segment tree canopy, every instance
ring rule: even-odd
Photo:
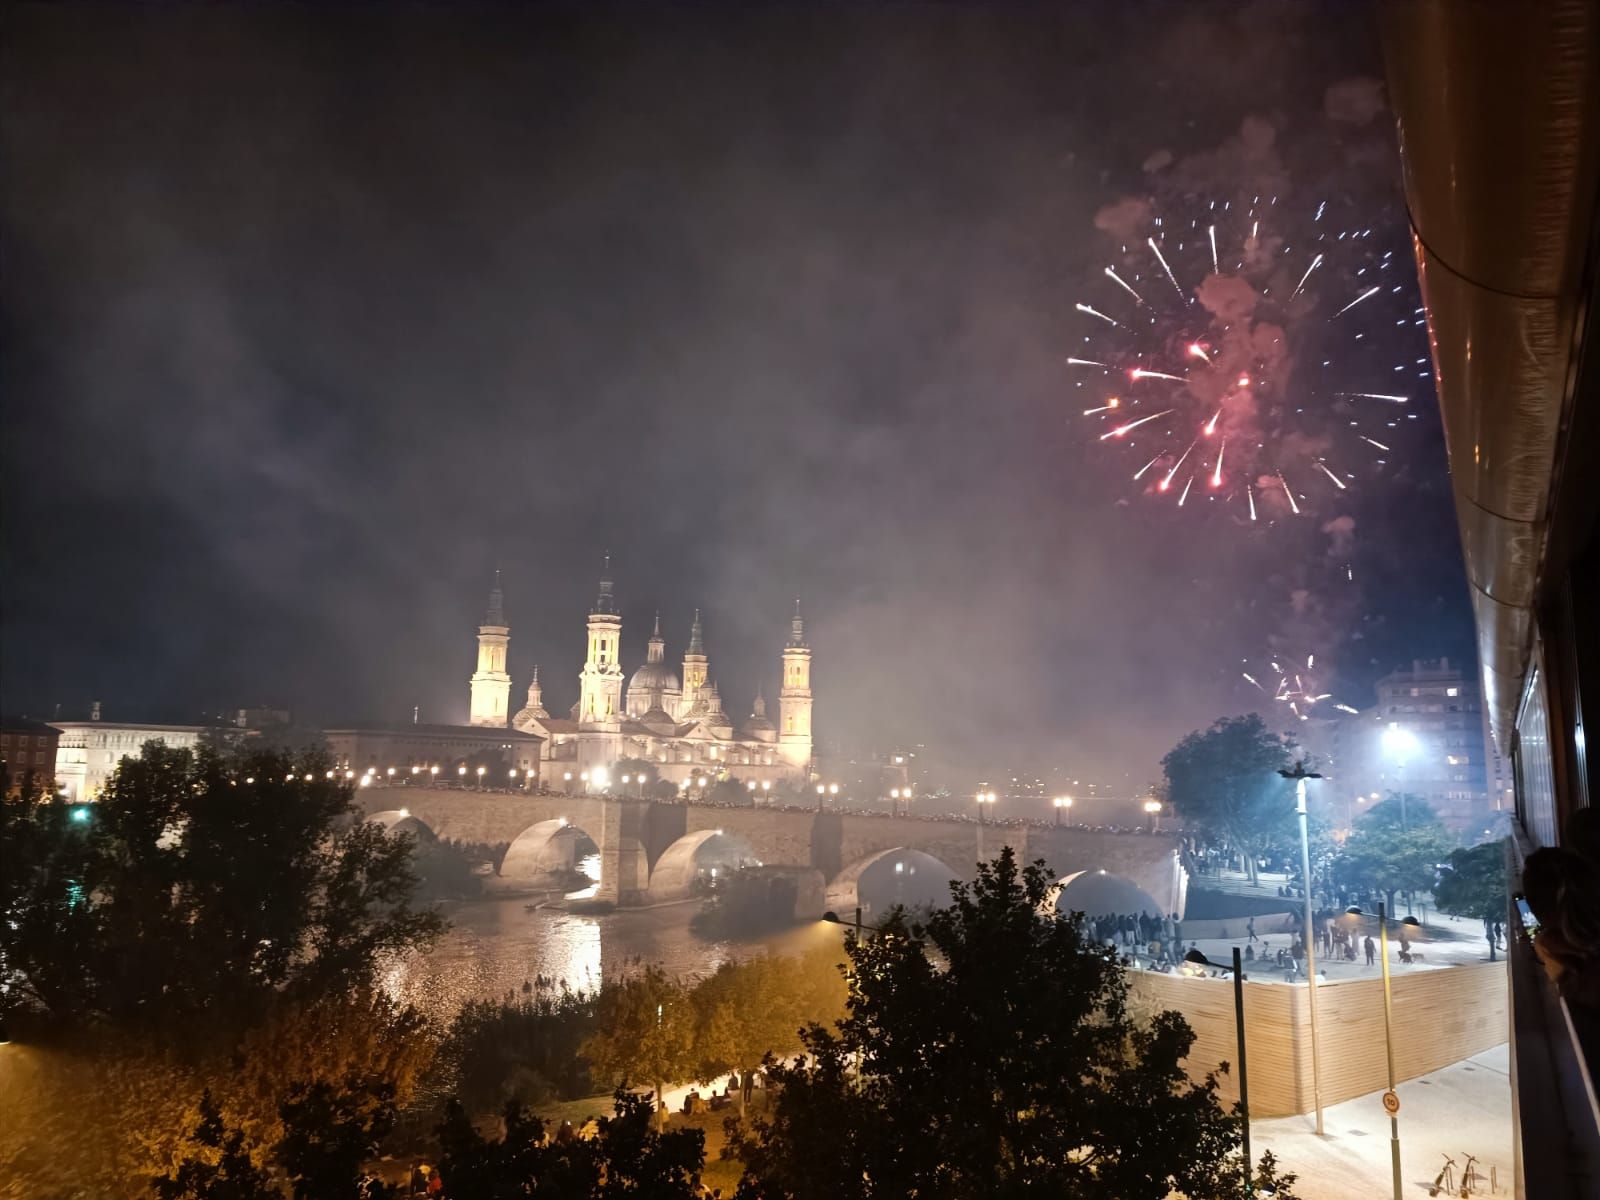
[[[1387,908],[1393,914],[1395,894],[1430,890],[1435,884],[1438,866],[1450,852],[1455,842],[1426,802],[1407,796],[1403,825],[1400,798],[1393,795],[1356,819],[1355,827],[1333,865],[1334,875],[1345,888],[1358,892],[1384,893]]]
[[[1186,822],[1203,828],[1246,856],[1249,876],[1256,879],[1256,856],[1293,837],[1294,805],[1292,787],[1278,772],[1290,765],[1292,742],[1270,731],[1258,714],[1217,719],[1208,729],[1187,734],[1162,760],[1167,802]]]
[[[1505,919],[1507,898],[1505,842],[1497,839],[1469,848],[1458,848],[1450,852],[1447,868],[1441,873],[1435,892],[1435,905],[1443,912],[1475,918],[1487,924]],[[1495,943],[1490,939],[1490,961],[1495,959]]]
[[[1182,1068],[1195,1037],[1179,1013],[1163,1012],[1143,1026],[1128,1013],[1126,976],[1111,950],[1090,943],[1072,919],[1048,915],[1056,884],[1041,864],[1020,870],[1009,847],[969,885],[952,884],[954,904],[913,927],[902,913],[892,914],[874,937],[848,940],[849,1012],[834,1033],[814,1026],[804,1033],[805,1056],[768,1068],[779,1091],[770,1115],[730,1129],[730,1146],[747,1167],[738,1195],[748,1198],[829,1198],[1066,1196],[1123,1200],[1161,1200],[1174,1192],[1213,1200],[1244,1195],[1239,1122],[1220,1105],[1214,1075],[1193,1083]],[[1291,1194],[1268,1161],[1261,1168],[1281,1198]]]
[[[281,991],[344,992],[366,981],[381,955],[427,944],[443,926],[436,916],[412,906],[411,839],[355,819],[347,783],[326,777],[325,761],[278,752],[196,753],[150,742],[137,759],[126,758],[99,801],[85,805],[7,800],[0,828],[0,857],[8,866],[0,935],[0,982],[5,993],[64,1021],[151,1022],[228,1016],[242,1025]]]
[[[695,1020],[688,989],[666,975],[660,967],[652,965],[600,992],[594,1033],[584,1042],[582,1052],[596,1075],[620,1084],[633,1080],[652,1084],[660,1096],[666,1082],[686,1079],[694,1073]]]

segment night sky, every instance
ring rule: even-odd
[[[290,705],[304,722],[465,718],[476,625],[494,568],[504,571],[516,708],[536,661],[553,712],[575,701],[585,616],[607,550],[624,616],[624,667],[636,666],[658,609],[676,661],[697,605],[728,711],[742,718],[759,682],[772,698],[792,598],[808,614],[820,739],[853,750],[917,741],[978,773],[1017,763],[1144,781],[1178,735],[1254,701],[1237,665],[1273,640],[1311,646],[1337,667],[1340,694],[1367,705],[1373,678],[1410,658],[1471,654],[1471,626],[1435,405],[1422,378],[1390,465],[1296,519],[1246,525],[1217,506],[1184,509],[1140,495],[1084,422],[1065,369],[1077,301],[1114,250],[1094,217],[1123,198],[1183,185],[1239,194],[1263,171],[1300,213],[1325,192],[1361,211],[1413,280],[1389,116],[1335,111],[1329,86],[1382,75],[1370,14],[1360,5],[1121,3],[1098,5],[716,6],[7,6],[0,129],[3,338],[3,703],[8,712],[75,715],[99,698],[111,718],[169,720],[250,704]],[[1396,359],[1427,353],[1410,323],[1373,334]],[[1274,132],[1266,159],[1236,152],[1248,117]]]

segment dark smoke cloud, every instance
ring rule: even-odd
[[[1226,652],[1258,642],[1300,588],[1328,612],[1324,582],[1293,570],[1329,513],[1298,528],[1305,547],[1192,531],[1130,504],[1082,435],[1064,377],[1063,288],[1099,268],[1094,216],[1125,195],[1199,182],[1286,179],[1307,195],[1333,177],[1365,196],[1393,197],[1395,165],[1386,129],[1328,84],[1375,71],[1376,53],[1340,6],[1131,4],[1017,8],[896,6],[829,13],[773,8],[10,6],[2,17],[10,70],[0,129],[4,395],[4,705],[40,713],[101,697],[115,716],[163,718],[253,702],[291,703],[306,720],[464,718],[473,631],[493,568],[504,569],[518,695],[537,661],[551,706],[571,704],[600,554],[612,552],[630,665],[658,607],[678,656],[693,607],[705,609],[713,669],[734,714],[776,683],[777,651],[796,594],[811,618],[821,736],[849,749],[920,740],[973,775],[1019,761],[1142,783],[1173,739],[1240,701]],[[1372,643],[1411,649],[1418,630],[1467,627],[1436,439],[1392,513],[1351,509],[1367,546],[1413,548],[1374,561]]]

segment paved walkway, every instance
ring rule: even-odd
[[[1512,1195],[1512,1129],[1508,1045],[1502,1044],[1479,1055],[1400,1085],[1399,1130],[1402,1154],[1402,1196],[1425,1196],[1447,1153],[1456,1160],[1457,1187],[1467,1151],[1477,1156],[1479,1169],[1487,1176],[1491,1165],[1497,1169],[1500,1195]],[[1304,1200],[1382,1200],[1392,1195],[1389,1121],[1381,1103],[1381,1091],[1324,1109],[1325,1137],[1317,1137],[1311,1115],[1252,1122],[1252,1151],[1256,1157],[1270,1148],[1284,1168],[1299,1175],[1294,1192]],[[1489,1194],[1486,1180],[1482,1194]]]

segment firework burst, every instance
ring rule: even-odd
[[[1369,229],[1335,229],[1320,204],[1295,239],[1282,232],[1277,198],[1258,197],[1246,204],[1214,203],[1178,222],[1150,214],[1144,236],[1126,236],[1119,261],[1104,268],[1094,293],[1074,305],[1082,337],[1066,365],[1084,396],[1079,409],[1109,451],[1124,455],[1128,477],[1143,494],[1195,509],[1226,503],[1242,523],[1300,515],[1385,466],[1427,366],[1425,361],[1393,362],[1394,338],[1378,338],[1374,330],[1421,323],[1395,253],[1376,249]]]
[[[1317,666],[1317,656],[1313,653],[1291,655],[1270,654],[1260,661],[1242,660],[1240,673],[1244,683],[1269,697],[1274,703],[1284,706],[1293,718],[1308,720],[1321,708],[1354,714],[1356,709],[1335,699],[1327,672]]]

